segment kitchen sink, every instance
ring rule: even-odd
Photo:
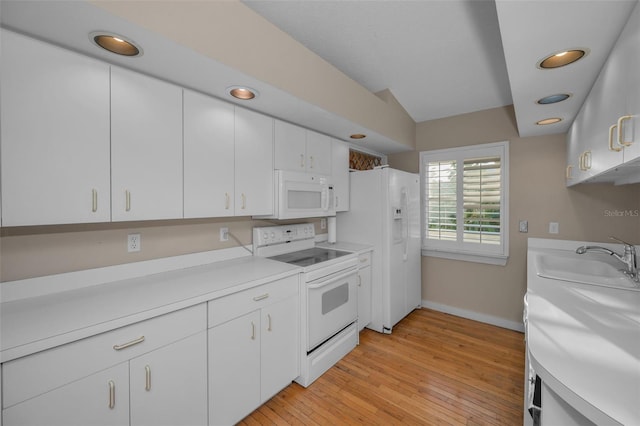
[[[622,271],[611,264],[601,260],[589,257],[579,257],[575,254],[538,254],[535,256],[537,276],[545,278],[622,289],[640,291],[640,286],[623,273]]]

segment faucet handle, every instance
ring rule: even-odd
[[[618,238],[613,236],[609,236],[610,239],[620,243],[626,246],[633,247],[634,247],[634,245],[626,242]]]

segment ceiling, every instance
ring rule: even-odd
[[[521,137],[566,132],[594,82],[608,54],[637,0],[431,0],[343,1],[291,0],[247,0],[243,3],[248,6],[371,92],[389,89],[415,122],[419,122],[513,104]],[[165,37],[161,37],[83,1],[19,1],[3,0],[0,4],[1,25],[86,54],[222,98],[228,98],[223,89],[240,81],[250,86],[260,87],[261,96],[251,104],[251,108],[322,132],[341,139],[355,130],[367,134],[367,149],[385,154],[407,150],[406,146],[367,129],[361,129],[344,118],[305,102],[280,89],[268,85]],[[88,41],[88,33],[103,28],[127,36],[145,47],[144,55],[133,62],[100,51]],[[556,70],[539,70],[535,64],[547,54],[574,47],[586,47],[590,52],[582,61]],[[572,97],[558,104],[542,106],[535,103],[538,98],[560,92],[570,92]],[[552,116],[563,117],[562,123],[536,127],[535,121]],[[212,86],[211,75],[215,75],[217,84]]]
[[[413,119],[419,122],[514,104],[520,136],[531,136],[566,132],[586,97],[636,1],[609,0],[527,1],[518,0],[322,1],[242,0],[251,8],[372,92],[389,89]],[[536,63],[548,55],[562,50],[584,46],[591,51],[584,60],[562,69],[544,70],[537,68]],[[570,92],[572,97],[560,104],[543,106],[536,104],[536,100],[547,95]],[[535,122],[550,117],[559,117],[564,120],[556,125],[540,126]]]

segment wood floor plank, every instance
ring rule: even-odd
[[[391,335],[385,335],[366,329],[360,335],[360,345],[306,389],[294,382],[242,421],[242,425],[425,425],[518,425],[522,423],[522,407],[524,383],[524,341],[521,333],[426,309],[417,309],[395,326]]]

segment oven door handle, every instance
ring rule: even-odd
[[[318,282],[309,283],[307,288],[311,289],[315,289],[323,287],[331,284],[344,278],[357,273],[357,268],[353,268],[339,275],[334,277],[330,277],[329,279]]]

